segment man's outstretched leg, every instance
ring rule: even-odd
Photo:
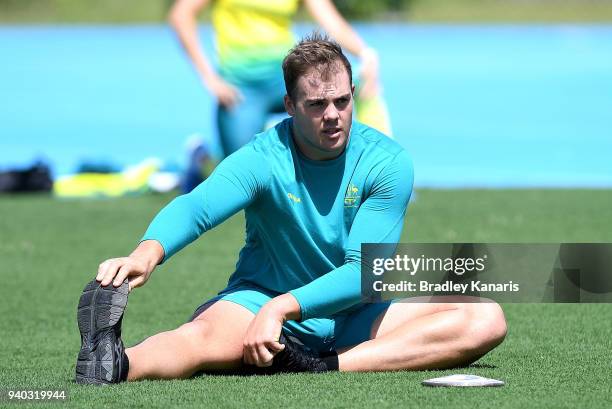
[[[245,333],[255,314],[241,305],[231,301],[217,300],[205,305],[193,320],[174,330],[159,333],[130,348],[124,349],[121,339],[121,321],[127,301],[128,290],[127,282],[116,288],[111,285],[103,287],[95,280],[87,285],[80,300],[78,316],[82,339],[82,345],[77,364],[77,383],[105,384],[144,379],[175,379],[188,378],[201,371],[248,370],[244,373],[270,374],[283,372],[326,371],[334,359],[320,359],[295,342],[281,336],[285,349],[276,355],[271,367],[263,368],[251,367],[243,368],[243,352]]]
[[[95,279],[85,287],[79,302],[77,318],[82,341],[76,368],[76,382],[84,384],[108,384],[140,379],[169,379],[186,378],[202,370],[216,370],[236,368],[242,365],[242,342],[247,327],[255,315],[243,307],[228,301],[218,301],[211,305],[192,321],[174,330],[161,333],[153,336],[132,348],[124,349],[121,337],[121,324],[128,297],[128,286],[127,279],[120,287],[115,287],[111,284],[103,287]]]
[[[370,340],[342,350],[339,356],[340,371],[375,371],[440,369],[465,365],[475,361],[501,343],[506,333],[506,325],[503,313],[499,305],[491,302],[477,303],[419,303],[417,298],[406,302],[398,302],[391,305],[372,325]],[[359,324],[353,321],[349,326]]]
[[[188,378],[201,371],[219,371],[236,369],[242,367],[243,347],[243,340],[247,327],[255,315],[240,305],[227,301],[220,300],[211,304],[192,321],[182,325],[176,329],[157,334],[126,350],[130,360],[129,381],[144,379],[179,379]]]

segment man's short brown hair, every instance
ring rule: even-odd
[[[343,53],[341,47],[335,42],[325,35],[318,32],[314,32],[299,41],[289,52],[283,61],[282,66],[286,90],[289,97],[294,100],[295,89],[299,78],[305,74],[312,68],[317,68],[321,72],[323,79],[327,79],[331,73],[336,73],[339,65],[344,67],[348,74],[351,87],[352,85],[352,68],[347,58]]]

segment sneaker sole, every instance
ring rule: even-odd
[[[101,331],[112,327],[121,321],[127,303],[129,290],[128,281],[124,281],[121,286],[115,288],[112,284],[103,287],[94,279],[85,287],[79,301],[77,313],[78,328],[81,334],[81,348],[78,355],[76,370],[76,382],[80,384],[106,384],[111,383],[114,363],[113,359],[114,345],[106,339],[102,340],[96,340],[96,335]]]

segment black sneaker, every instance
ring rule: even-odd
[[[80,384],[95,384],[100,385],[116,383],[126,379],[128,363],[121,337],[121,325],[124,311],[127,304],[129,288],[127,279],[119,287],[115,287],[111,284],[103,287],[94,279],[85,287],[79,301],[77,317],[81,338],[81,348],[78,356],[76,368],[76,382]]]
[[[283,350],[275,355],[271,369],[272,372],[277,373],[312,372],[324,372],[329,370],[328,366],[323,359],[320,358],[318,354],[308,348],[295,337],[285,336],[282,332],[278,342],[286,346]]]

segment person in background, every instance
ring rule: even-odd
[[[270,115],[284,112],[283,100],[285,93],[281,64],[284,57],[296,40],[292,30],[292,23],[299,6],[300,0],[176,0],[170,10],[168,18],[197,72],[204,86],[217,101],[216,118],[218,134],[223,156],[228,156],[246,143],[256,134],[263,131]],[[303,0],[304,7],[317,23],[346,50],[360,59],[359,86],[356,97],[357,120],[375,128],[388,135],[392,132],[386,106],[382,98],[379,77],[379,61],[376,51],[367,45],[338,11],[331,0]],[[198,32],[197,17],[207,6],[211,6],[212,24],[215,32],[218,64],[216,68],[202,49]],[[182,186],[195,187],[200,181],[193,172],[188,172],[188,179]],[[202,164],[191,159],[190,169]]]

